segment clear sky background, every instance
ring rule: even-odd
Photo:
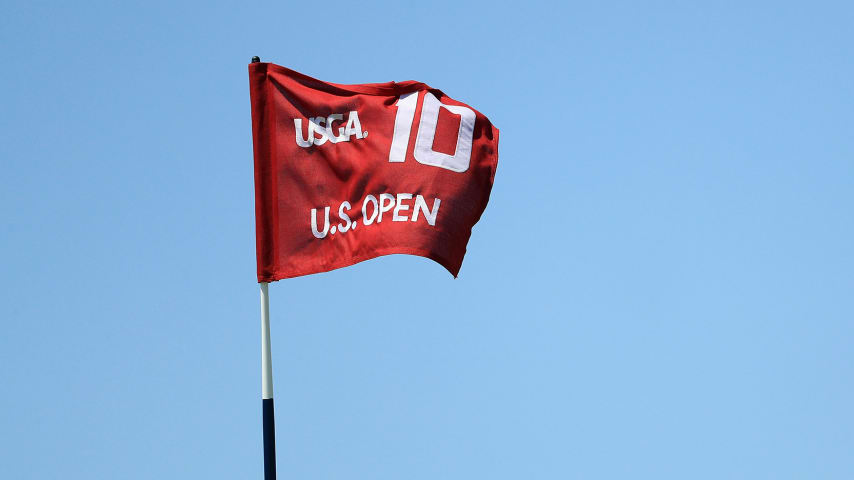
[[[4,2],[0,19],[0,159],[0,477],[11,479],[262,478],[258,285],[255,277],[254,200],[247,64],[253,55],[335,83],[421,80],[485,113],[501,131],[500,158],[491,202],[472,236],[459,279],[425,258],[392,255],[328,273],[277,282],[270,289],[280,479],[854,479],[854,9],[846,2],[593,2],[454,2],[227,3]]]

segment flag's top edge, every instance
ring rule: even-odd
[[[333,92],[345,91],[359,94],[378,95],[390,95],[394,96],[419,90],[432,89],[427,85],[421,82],[410,80],[402,82],[395,82],[360,84],[337,84],[320,80],[276,64],[265,62],[249,63],[250,72],[255,71],[262,73],[277,73],[288,77],[313,88]]]

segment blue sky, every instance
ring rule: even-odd
[[[491,202],[473,233],[459,279],[425,258],[392,255],[333,272],[274,283],[270,289],[280,479],[761,479],[854,477],[854,224],[854,65],[854,8],[843,2],[596,3],[538,2],[326,3],[62,3],[10,2],[0,19],[1,68],[0,283],[0,463],[4,478],[262,478],[258,288],[255,280],[252,152],[246,63],[253,55],[337,84],[420,80],[485,113],[501,131],[500,158]]]

